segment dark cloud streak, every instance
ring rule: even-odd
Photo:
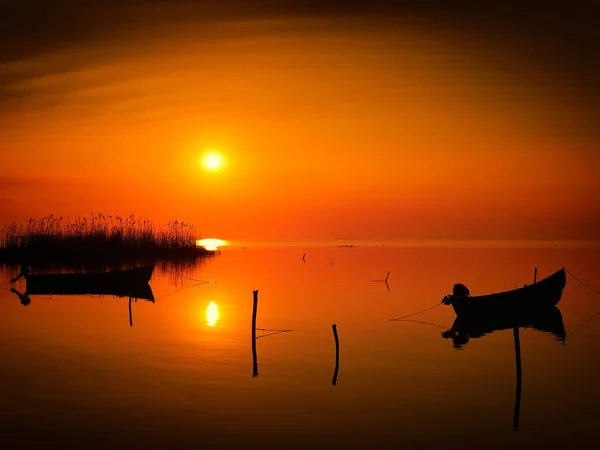
[[[390,27],[401,27],[409,20],[425,21],[433,29],[450,30],[480,38],[489,43],[509,42],[513,45],[522,44],[532,51],[531,58],[550,62],[551,69],[565,75],[571,89],[591,104],[600,100],[596,85],[600,75],[600,28],[597,23],[599,1],[595,0],[556,1],[530,0],[341,0],[333,1],[311,0],[151,0],[112,1],[108,0],[17,0],[0,2],[0,63],[25,60],[47,52],[55,52],[72,45],[84,46],[88,43],[135,39],[140,28],[154,27],[166,23],[179,23],[190,21],[209,23],[232,20],[248,20],[270,18],[327,18],[343,23],[345,19]],[[19,78],[19,73],[3,74],[0,70],[0,87]]]
[[[25,54],[48,50],[80,40],[100,38],[128,30],[135,30],[136,26],[192,17],[207,20],[247,19],[281,17],[342,17],[354,16],[391,21],[403,17],[418,17],[438,22],[441,26],[469,29],[501,35],[517,34],[542,41],[546,40],[575,53],[597,48],[599,35],[595,12],[596,0],[582,0],[567,2],[527,0],[489,0],[478,2],[467,0],[341,0],[333,1],[311,0],[227,0],[173,1],[165,0],[139,1],[57,0],[50,2],[43,0],[24,0],[0,3],[0,37],[2,41],[0,56],[2,60],[18,59]]]

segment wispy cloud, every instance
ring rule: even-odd
[[[596,87],[600,74],[600,29],[596,24],[593,8],[596,0],[581,0],[567,5],[557,2],[525,2],[517,0],[489,0],[478,2],[463,0],[342,0],[332,1],[310,0],[172,0],[132,0],[128,1],[94,0],[24,0],[17,2],[3,2],[0,6],[0,112],[23,107],[23,103],[35,101],[45,106],[63,102],[64,86],[75,77],[85,91],[85,71],[92,67],[98,77],[104,69],[107,82],[111,79],[111,68],[104,67],[124,59],[135,60],[144,55],[164,56],[177,51],[165,44],[184,39],[198,44],[189,57],[202,58],[212,49],[202,46],[233,35],[251,37],[256,30],[244,29],[244,25],[272,20],[300,20],[302,24],[293,31],[297,34],[303,26],[306,33],[311,34],[311,23],[324,19],[329,27],[345,27],[349,30],[384,27],[401,30],[410,25],[427,28],[435,35],[449,30],[484,42],[492,54],[496,44],[517,53],[525,47],[530,59],[544,64],[548,73],[561,79],[564,87],[593,113],[598,111],[600,92]],[[277,31],[283,37],[288,30],[284,28]],[[217,25],[232,24],[228,28]]]

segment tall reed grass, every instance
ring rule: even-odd
[[[139,258],[152,259],[190,257],[211,253],[195,244],[200,235],[196,227],[185,222],[173,221],[165,225],[156,226],[151,220],[137,218],[133,215],[126,217],[98,214],[77,218],[48,216],[38,220],[31,218],[24,224],[12,223],[0,229],[0,260],[30,258],[67,259],[71,258],[88,260],[123,259],[134,259]]]

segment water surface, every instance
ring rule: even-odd
[[[596,289],[600,288],[600,255],[597,247],[540,245],[389,245],[356,241],[357,247],[337,247],[349,242],[335,242],[327,244],[245,244],[224,248],[219,256],[182,276],[170,271],[156,271],[151,283],[157,301],[133,301],[131,328],[127,298],[102,297],[31,296],[31,305],[21,306],[18,297],[7,290],[10,272],[2,272],[0,298],[0,423],[3,439],[12,448],[33,448],[50,443],[63,448],[300,448],[328,446],[332,448],[552,448],[558,445],[594,449],[595,428],[600,419],[599,349],[600,297],[569,276],[559,307],[567,332],[564,345],[551,334],[532,329],[519,329],[523,373],[519,431],[513,431],[516,377],[513,330],[498,331],[470,341],[460,350],[440,335],[456,318],[450,307],[441,306],[411,318],[424,323],[388,320],[434,306],[458,281],[467,285],[473,295],[501,291],[532,282],[534,266],[540,279],[563,266]],[[253,290],[259,290],[257,328],[292,332],[257,331],[258,377],[253,377],[251,330]],[[337,324],[340,344],[340,362],[336,387],[332,383],[336,353],[331,324]],[[390,271],[388,285],[378,282]],[[16,283],[24,291],[25,282]]]

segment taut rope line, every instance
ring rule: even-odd
[[[600,291],[597,290],[593,288],[587,284],[577,277],[571,272],[567,269],[565,267],[565,271],[571,275],[574,279],[598,295],[600,295]]]
[[[397,321],[411,317],[417,315],[435,308],[442,305],[442,303],[436,303],[436,304],[430,307],[412,314],[406,315],[401,317],[390,319],[388,320],[393,321]]]

